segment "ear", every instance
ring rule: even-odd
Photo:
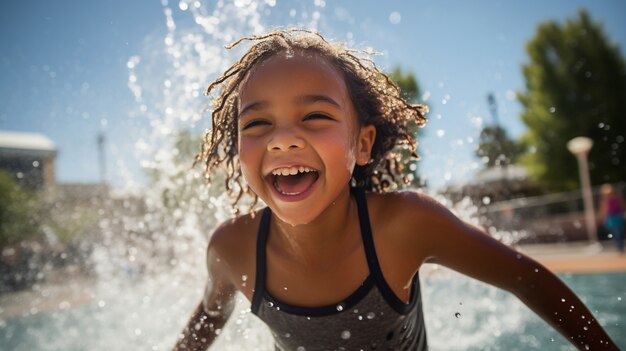
[[[375,141],[376,135],[376,130],[375,126],[371,125],[368,125],[361,127],[357,141],[356,150],[356,163],[361,166],[365,165],[370,161],[372,148]]]

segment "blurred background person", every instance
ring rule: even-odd
[[[604,184],[601,188],[601,195],[599,219],[604,227],[613,235],[615,242],[620,254],[624,254],[624,242],[625,220],[625,210],[626,208],[623,196],[610,184]]]

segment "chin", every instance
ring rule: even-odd
[[[294,226],[305,225],[310,223],[317,217],[309,213],[302,213],[302,210],[295,211],[282,211],[278,212],[273,210],[273,213],[283,222],[289,225]],[[293,213],[297,211],[299,213]]]

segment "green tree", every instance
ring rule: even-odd
[[[397,84],[401,91],[401,96],[410,103],[417,103],[420,95],[420,89],[417,80],[412,72],[403,72],[400,67],[396,67],[389,73],[389,77]],[[404,165],[403,172],[404,174],[410,182],[407,186],[414,187],[418,187],[423,186],[418,175],[418,161],[412,158],[409,150],[401,150],[401,160]],[[418,142],[423,131],[415,123],[411,122],[409,129]]]
[[[523,71],[526,81],[526,91],[518,94],[519,99],[525,109],[521,118],[529,129],[521,140],[531,147],[531,152],[525,155],[522,161],[540,184],[551,190],[564,190],[578,187],[578,171],[575,157],[570,154],[566,147],[567,141],[577,136],[587,136],[595,142],[589,156],[591,178],[593,184],[626,180],[624,132],[626,128],[626,77],[625,64],[618,47],[609,42],[600,25],[592,21],[586,11],[581,10],[576,19],[567,19],[563,25],[552,21],[540,25],[533,39],[528,42],[526,49],[529,56],[529,62],[523,65]]]
[[[487,157],[487,161],[484,167],[504,166],[515,163],[520,155],[524,152],[524,146],[508,137],[506,130],[499,126],[486,126],[481,132],[479,138],[479,144],[475,154],[480,158]]]
[[[41,206],[40,202],[36,196],[22,189],[11,177],[6,171],[0,171],[0,251],[4,248],[21,241],[41,237]]]

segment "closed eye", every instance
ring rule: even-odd
[[[245,130],[254,127],[266,125],[270,125],[271,124],[267,121],[263,120],[252,120],[244,125],[242,129],[243,130]]]
[[[314,114],[307,115],[304,119],[305,121],[308,120],[334,120],[334,119],[326,115],[318,113],[312,113]]]

